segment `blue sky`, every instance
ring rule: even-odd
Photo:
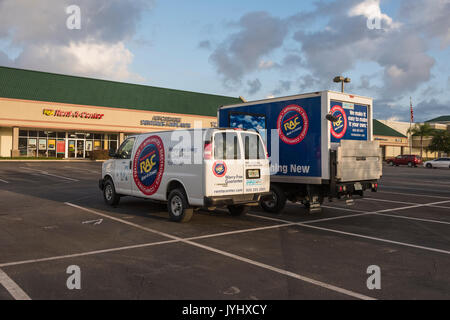
[[[375,116],[380,119],[409,120],[409,96],[413,98],[416,121],[422,121],[437,116],[450,113],[450,19],[450,0],[401,0],[281,1],[231,0],[227,1],[201,0],[188,1],[164,0],[60,0],[42,0],[31,2],[24,0],[2,0],[0,4],[0,65],[85,76],[185,90],[244,97],[248,100],[253,100],[327,89],[338,90],[338,86],[332,82],[332,77],[340,73],[353,79],[347,91],[375,98]],[[68,16],[64,11],[69,4],[77,4],[81,10],[82,30],[69,30],[64,26]],[[380,29],[369,29],[366,22],[370,19],[379,21]]]

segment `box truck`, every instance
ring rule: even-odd
[[[155,132],[127,137],[118,150],[109,152],[111,159],[102,164],[102,174],[99,185],[106,203],[113,206],[117,205],[122,196],[133,196],[167,202],[170,219],[179,222],[186,222],[190,220],[194,209],[203,207],[209,209],[220,206],[226,206],[232,216],[247,213],[249,206],[258,204],[261,197],[270,194],[270,182],[269,163],[264,143],[257,132],[233,129],[192,129]]]
[[[269,152],[270,157],[271,189],[272,196],[268,199],[260,201],[263,209],[269,212],[279,212],[284,208],[286,201],[301,202],[309,209],[318,209],[325,199],[346,199],[349,204],[354,195],[362,196],[365,190],[377,191],[378,181],[382,174],[382,163],[381,150],[377,141],[373,141],[372,122],[373,100],[369,98],[350,94],[330,91],[323,91],[286,97],[249,102],[233,105],[223,106],[218,109],[218,123],[220,127],[231,127],[255,130],[261,134]]]

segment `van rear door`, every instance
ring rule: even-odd
[[[213,132],[211,144],[212,148],[210,155],[210,159],[205,159],[205,181],[206,185],[205,192],[205,196],[222,196],[236,194],[242,194],[244,187],[244,169],[242,157],[241,145],[237,131],[221,130]]]
[[[265,172],[268,166],[267,152],[260,136],[254,132],[246,131],[240,132],[240,133],[243,144],[244,156],[244,193],[251,193],[266,192],[269,190],[270,182],[269,172]]]

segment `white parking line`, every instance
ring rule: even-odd
[[[177,240],[167,240],[165,241],[153,242],[135,245],[119,247],[99,250],[84,252],[73,254],[57,256],[49,257],[45,258],[33,259],[12,262],[4,263],[0,264],[0,268],[28,264],[43,262],[59,260],[63,259],[74,258],[92,255],[119,251],[133,249],[141,248],[159,245],[171,243],[180,242]]]
[[[79,180],[63,176],[52,174],[47,172],[47,171],[35,169],[30,168],[26,167],[20,167],[20,168],[28,170],[36,171],[43,175],[45,175],[55,177],[62,179],[66,179],[67,180],[77,182],[81,180]]]
[[[382,199],[366,197],[359,200],[363,200],[375,201],[386,202],[395,203],[406,204],[417,204],[419,203],[414,203],[399,201]],[[438,208],[449,209],[450,211],[450,207],[438,206],[440,205],[425,204],[425,206],[433,207]]]
[[[427,191],[443,193],[450,193],[450,192],[444,191],[441,189],[428,189],[430,188],[425,189],[421,188],[412,188],[400,186],[391,186],[383,184],[381,187],[383,189],[403,189],[410,190]]]
[[[368,300],[375,300],[374,298],[326,283],[285,270],[262,263],[221,250],[217,249],[175,236],[148,228],[117,218],[86,208],[67,202],[65,204],[91,213],[133,226],[140,229],[167,237],[181,242],[187,244],[234,259],[243,262],[250,264],[297,279],[320,287],[346,295],[359,299]],[[287,225],[284,224],[279,227]],[[292,223],[288,221],[286,223]]]
[[[449,199],[449,197],[439,196],[431,195],[417,194],[405,193],[399,192],[381,191],[377,191],[377,193],[395,194],[402,195],[406,195],[412,197],[416,196],[423,197],[427,197],[441,199]]]
[[[315,226],[299,223],[297,224],[300,226],[315,229],[321,230],[329,232],[341,234],[356,237],[383,242],[388,243],[419,249],[436,252],[447,254],[450,254],[450,251],[439,249],[428,247],[416,245],[408,243],[400,242],[386,239],[368,236],[360,234],[353,233],[332,229]]]
[[[2,182],[8,184],[9,184],[9,182],[5,180],[1,179],[0,178],[0,182]]]
[[[31,300],[31,299],[17,284],[17,283],[12,280],[4,271],[0,269],[0,283],[8,292],[15,300]]]

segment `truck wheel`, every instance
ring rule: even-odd
[[[279,213],[284,209],[287,199],[283,191],[280,187],[276,185],[271,185],[272,198],[268,200],[261,200],[260,204],[264,211],[272,213]]]
[[[109,179],[105,182],[103,190],[103,195],[105,203],[111,206],[114,206],[118,204],[120,200],[120,195],[117,194],[115,190],[114,183]]]
[[[168,209],[170,220],[176,222],[189,222],[192,217],[193,213],[193,209],[189,207],[184,191],[179,189],[175,189],[170,192],[168,199]]]
[[[229,211],[232,216],[238,216],[245,215],[249,210],[249,206],[241,205],[231,205],[227,207]]]

